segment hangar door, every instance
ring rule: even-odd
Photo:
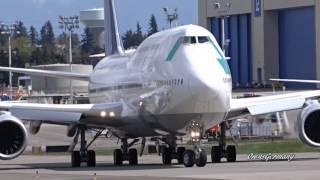
[[[316,78],[315,35],[315,12],[313,7],[307,7],[303,8],[299,8],[283,10],[279,11],[279,67],[280,78],[301,79],[314,79]],[[299,84],[293,83],[286,86],[294,88],[308,87],[309,88],[315,87],[315,85],[305,84]]]
[[[233,84],[236,86],[245,87],[252,84],[252,66],[251,43],[251,14],[243,14],[241,15],[235,15],[231,16],[225,20],[225,31],[226,39],[230,39],[230,44],[226,51],[227,56],[232,58],[229,62],[230,67],[232,75]],[[218,18],[211,18],[211,30],[217,40],[221,44],[221,20]]]

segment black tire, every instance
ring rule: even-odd
[[[115,166],[119,166],[123,164],[123,154],[121,150],[120,149],[116,149],[115,151],[114,149],[113,156],[114,160],[114,164]]]
[[[162,161],[164,165],[170,165],[172,162],[172,153],[171,149],[170,149],[166,147],[165,146],[162,150]]]
[[[178,147],[177,150],[178,160],[178,164],[183,164],[183,156],[186,150],[186,148],[184,147]]]
[[[80,151],[73,151],[71,155],[71,161],[72,167],[80,167],[81,163],[81,160]]]
[[[227,162],[235,162],[236,160],[236,147],[234,146],[227,146]]]
[[[190,150],[186,150],[183,156],[183,163],[185,167],[193,167],[195,162],[195,155],[194,151]]]
[[[137,149],[129,149],[129,164],[132,165],[137,165],[138,163],[138,154]]]
[[[212,163],[217,163],[221,162],[221,160],[222,156],[221,158],[222,152],[222,147],[218,146],[213,146],[211,150],[211,157]]]
[[[207,155],[205,151],[206,150],[203,150],[197,154],[195,160],[196,165],[199,167],[204,167],[207,163]]]
[[[96,156],[95,151],[89,150],[87,153],[87,166],[90,167],[95,167],[96,165]]]

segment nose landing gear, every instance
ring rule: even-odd
[[[192,122],[191,126],[189,131],[191,136],[191,140],[194,145],[194,150],[188,150],[184,153],[183,158],[183,162],[186,168],[187,167],[193,167],[195,163],[197,167],[203,167],[206,165],[207,161],[207,155],[204,149],[202,147],[201,149],[201,144],[200,139],[201,141],[201,135],[202,129],[199,123],[195,122]]]

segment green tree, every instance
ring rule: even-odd
[[[22,21],[18,21],[16,25],[15,26],[14,37],[28,37],[28,34],[27,29],[24,25]]]
[[[81,48],[82,52],[90,54],[91,53],[94,51],[96,44],[95,44],[93,36],[89,28],[85,28],[84,31],[85,32],[81,35],[82,37],[81,44]]]
[[[50,21],[47,21],[42,27],[40,33],[40,42],[42,46],[42,51],[41,49],[42,55],[42,59],[37,63],[42,64],[49,64],[56,63],[58,62],[56,54],[55,38],[52,25]]]
[[[138,21],[136,28],[137,28],[134,36],[135,40],[136,46],[140,45],[141,43],[145,38],[145,36],[143,34],[141,26],[139,22]]]
[[[13,53],[13,58],[14,58],[12,62],[14,67],[25,67],[25,63],[29,63],[32,53],[32,52],[34,49],[32,45],[31,40],[27,37],[21,36],[21,37],[14,38],[12,43]]]
[[[143,33],[141,27],[138,21],[136,28],[136,30],[134,33],[132,30],[128,30],[122,37],[123,42],[124,46],[125,49],[132,48],[134,48],[140,45],[146,37]]]
[[[150,35],[157,33],[158,31],[158,27],[157,23],[156,18],[153,13],[150,19],[149,26],[148,36],[152,36]]]
[[[80,42],[79,34],[77,33],[72,33],[72,54],[73,58],[72,59],[74,60],[72,60],[74,64],[81,64],[81,40]]]
[[[41,29],[40,34],[41,38],[40,40],[42,45],[53,45],[55,40],[55,38],[52,25],[50,21],[47,21],[43,26]]]
[[[134,38],[134,34],[132,30],[128,30],[124,35],[123,37],[122,35],[123,44],[125,49],[127,49],[135,46]]]
[[[31,26],[29,31],[29,35],[31,42],[32,45],[34,46],[38,45],[39,41],[39,34],[34,26]]]

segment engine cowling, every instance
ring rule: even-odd
[[[27,131],[23,123],[17,118],[11,115],[10,113],[6,112],[0,112],[0,159],[4,160],[8,160],[13,159],[17,157],[23,153],[27,145],[28,135]]]
[[[300,113],[295,124],[295,129],[301,141],[306,144],[313,147],[320,147],[320,105],[318,101],[309,101]]]

